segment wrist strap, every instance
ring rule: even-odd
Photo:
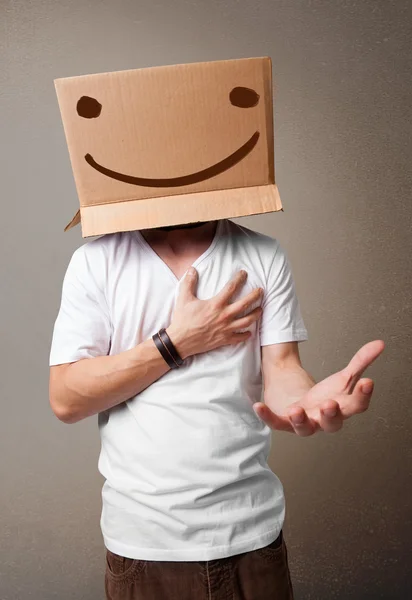
[[[161,340],[166,347],[175,363],[179,366],[183,365],[183,360],[178,353],[176,349],[169,336],[164,328],[159,330],[158,334]]]
[[[173,369],[178,368],[178,364],[175,362],[164,344],[161,339],[158,333],[155,333],[152,337],[153,340],[157,348],[165,361],[171,369]]]

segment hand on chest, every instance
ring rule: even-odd
[[[114,299],[113,324],[115,331],[124,329],[138,342],[148,338],[161,328],[169,326],[183,279],[179,280],[165,264],[165,269],[159,264],[154,269],[153,265],[140,266],[137,275],[133,277],[129,268],[122,273],[117,283],[117,291]],[[253,289],[264,286],[262,279],[252,268],[250,264],[240,261],[220,259],[210,260],[196,266],[199,275],[196,296],[201,300],[208,300],[217,295],[234,276],[237,272],[243,269],[249,274],[243,286],[230,298],[232,303],[248,295]],[[258,301],[238,316],[248,313],[262,302]],[[137,339],[133,337],[136,331]],[[257,327],[255,323],[251,328]]]

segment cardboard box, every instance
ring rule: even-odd
[[[271,60],[267,57],[198,63],[148,68],[57,79],[55,85],[81,208],[64,231],[81,222],[83,237],[116,232],[250,215],[281,210],[282,204],[275,183]]]

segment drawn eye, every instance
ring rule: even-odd
[[[95,118],[99,116],[102,109],[102,105],[94,98],[87,96],[82,96],[78,101],[76,106],[77,112],[79,116],[90,119],[91,118]]]
[[[242,108],[249,108],[257,105],[259,101],[259,94],[252,89],[244,87],[235,87],[230,91],[229,98],[232,105]]]

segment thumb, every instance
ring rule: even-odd
[[[198,280],[198,272],[194,267],[190,267],[186,273],[182,281],[179,295],[179,299],[185,301],[190,301],[195,297]]]

